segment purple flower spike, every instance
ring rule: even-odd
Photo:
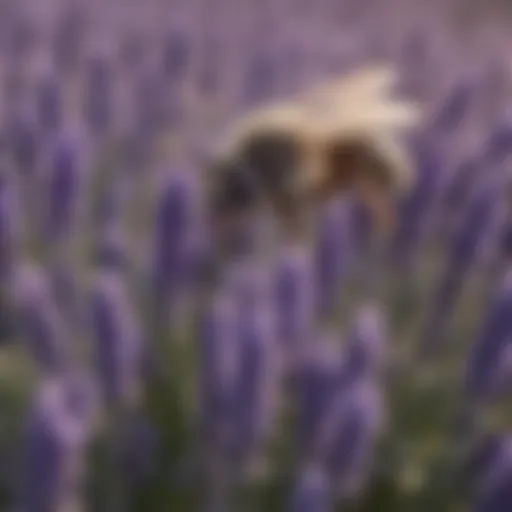
[[[184,171],[173,173],[170,177],[168,182],[162,189],[162,193],[157,206],[155,226],[155,234],[153,258],[153,276],[155,288],[158,296],[165,300],[169,299],[175,290],[172,289],[182,285],[183,269],[186,264],[184,258],[194,217],[193,185],[189,169]]]
[[[225,449],[226,445],[229,409],[233,392],[238,349],[236,341],[236,308],[232,296],[224,294],[219,294],[214,297],[210,306],[205,313],[201,321],[198,339],[199,367],[199,374],[200,411],[203,435],[206,442],[210,449]]]
[[[357,313],[356,320],[350,333],[344,356],[343,367],[343,384],[346,385],[375,374],[382,365],[384,359],[385,347],[385,330],[383,316],[377,308],[370,306],[366,306]]]
[[[91,332],[95,346],[95,358],[98,377],[101,382],[104,398],[108,406],[123,407],[136,404],[139,397],[141,381],[141,373],[143,369],[142,339],[128,295],[128,291],[121,275],[113,270],[106,270],[97,274],[91,295],[89,315],[91,323]]]
[[[46,224],[47,233],[54,243],[65,239],[71,234],[76,217],[82,178],[78,152],[75,141],[66,137],[58,141],[53,153],[48,179],[47,213]]]
[[[44,371],[55,372],[62,370],[68,359],[68,355],[65,349],[64,340],[63,322],[59,310],[54,302],[50,284],[44,272],[39,268],[27,265],[20,268],[15,277],[13,287],[16,303],[19,323],[22,334],[28,345],[35,359]]]
[[[110,224],[104,228],[98,236],[94,249],[94,260],[99,267],[106,268],[119,269],[125,267],[128,261],[127,242],[121,229],[118,225]]]
[[[244,102],[248,105],[252,105],[268,99],[273,95],[275,88],[275,76],[276,72],[275,68],[276,64],[274,63],[270,54],[261,53],[257,53],[248,61],[248,68],[246,72],[243,86],[244,90]]]
[[[233,408],[232,438],[233,442],[232,447],[235,466],[251,472],[253,470],[260,471],[253,465],[259,463],[262,456],[261,451],[269,433],[272,424],[274,408],[276,404],[276,393],[275,382],[277,366],[275,344],[274,316],[269,304],[261,302],[254,308],[241,312],[237,322],[238,361],[234,385]]]
[[[298,481],[293,492],[291,505],[289,509],[292,512],[330,512],[334,510],[334,505],[330,494],[329,478],[325,470],[320,467],[310,466],[301,471]]]
[[[184,31],[174,30],[168,34],[164,42],[162,58],[162,65],[164,74],[172,80],[181,80],[184,76],[189,68],[191,57],[191,42],[188,36]]]
[[[471,510],[475,512],[501,512],[506,511],[512,508],[512,444],[509,439],[502,446],[499,454],[480,483],[475,503]]]
[[[299,356],[305,345],[311,338],[314,313],[314,278],[311,258],[307,251],[300,247],[293,247],[286,250],[282,255],[277,267],[274,279],[274,289],[277,320],[277,333],[279,342],[282,343],[289,355]]]
[[[34,120],[29,116],[19,111],[14,111],[7,120],[7,132],[6,137],[8,146],[11,152],[14,162],[21,171],[27,174],[31,174],[35,171],[39,150],[39,145],[37,137],[37,126]]]
[[[11,274],[13,268],[16,245],[16,236],[17,228],[15,215],[16,213],[15,209],[14,192],[13,187],[8,175],[4,172],[0,171],[0,286],[2,286]]]
[[[57,69],[64,74],[76,68],[78,63],[87,29],[87,16],[85,11],[80,3],[75,2],[71,5],[67,5],[63,6],[63,11],[58,20],[53,39],[53,53]]]
[[[499,190],[496,182],[482,183],[472,198],[451,246],[445,270],[434,292],[432,307],[420,339],[420,349],[426,353],[442,346],[445,328],[455,305],[466,276],[474,263],[486,234],[490,232],[496,218],[499,195]]]
[[[503,283],[490,306],[480,332],[470,356],[466,372],[465,386],[467,395],[472,399],[476,400],[488,397],[499,383],[500,377],[503,377],[503,365],[506,361],[508,351],[512,349],[511,343],[512,339],[512,274],[510,270],[506,275]]]
[[[326,337],[320,339],[317,343],[311,344],[308,352],[303,359],[299,368],[296,381],[296,388],[298,400],[298,414],[299,436],[298,443],[301,453],[307,458],[311,455],[313,446],[318,442],[319,429],[339,390],[341,365],[341,361],[338,338],[333,339]]]
[[[45,133],[49,132],[54,133],[60,128],[62,121],[63,114],[62,95],[58,79],[55,75],[49,75],[42,78],[36,89],[36,108],[39,127]]]
[[[94,392],[88,383],[75,377],[43,380],[36,395],[28,423],[26,454],[21,493],[20,512],[49,512],[72,509],[81,503],[84,457],[83,451],[90,433],[94,410]]]
[[[321,224],[315,252],[315,267],[318,309],[320,314],[323,315],[331,311],[339,291],[340,282],[348,255],[347,247],[348,237],[346,220],[343,216],[344,210],[342,210],[339,202],[329,204]]]
[[[336,490],[338,495],[346,497],[359,491],[371,463],[376,441],[382,429],[384,412],[381,396],[374,382],[370,381],[364,381],[357,384],[347,392],[339,395],[336,403],[331,408],[322,425],[321,431],[316,448],[316,456],[325,463],[331,477],[336,483]]]
[[[84,117],[87,124],[92,133],[98,135],[103,134],[109,130],[112,119],[112,103],[113,99],[112,94],[112,71],[110,62],[105,58],[101,56],[97,56],[90,60],[87,71],[85,89],[84,106]]]
[[[444,133],[448,133],[454,130],[464,122],[466,118],[477,90],[476,83],[467,77],[466,79],[456,84],[446,99],[434,121],[434,130]]]

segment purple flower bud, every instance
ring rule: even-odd
[[[17,309],[19,323],[22,334],[35,360],[41,365],[42,369],[51,372],[62,370],[69,358],[64,343],[65,334],[63,330],[63,322],[59,310],[54,302],[50,284],[47,277],[41,269],[33,266],[26,265],[20,268],[15,278],[13,288]]]
[[[419,244],[425,233],[429,213],[438,191],[443,170],[443,161],[439,153],[432,144],[418,143],[414,149],[418,167],[418,178],[415,186],[411,193],[403,202],[400,209],[400,221],[397,232],[392,244],[393,261],[402,267],[409,264],[412,260]]]
[[[124,68],[129,71],[138,69],[143,64],[147,48],[147,41],[145,36],[138,32],[132,30],[123,35],[120,45],[119,59]]]
[[[252,105],[268,99],[274,94],[275,86],[275,65],[270,54],[261,53],[257,53],[248,60],[248,67],[245,73],[243,86],[244,96],[244,103],[248,105]]]
[[[182,285],[184,258],[184,249],[189,239],[193,222],[193,184],[191,180],[190,169],[185,171],[172,173],[168,181],[162,188],[161,196],[157,204],[154,240],[153,265],[153,273],[154,285],[158,296],[168,299],[173,290]]]
[[[312,448],[318,441],[319,429],[337,394],[340,382],[341,359],[338,340],[325,337],[310,345],[308,351],[301,362],[297,376],[296,385],[298,404],[298,423],[299,435],[298,444],[301,453],[307,457],[311,455]]]
[[[145,483],[151,476],[155,468],[155,458],[159,443],[159,438],[158,433],[154,425],[146,418],[140,414],[129,418],[122,426],[122,432],[120,432],[121,442],[121,449],[120,458],[121,468],[126,474],[128,485],[135,487]]]
[[[95,242],[94,249],[94,260],[97,266],[104,268],[119,269],[126,266],[128,258],[127,253],[127,242],[122,231],[118,225],[111,224],[102,229]]]
[[[491,131],[484,152],[484,160],[487,164],[487,165],[495,163],[500,164],[510,153],[512,149],[512,126],[509,119],[502,122]]]
[[[20,112],[14,112],[9,120],[7,120],[7,142],[11,152],[15,163],[21,172],[30,173],[34,172],[37,162],[39,146],[37,138],[36,127],[36,123],[27,116]]]
[[[251,471],[261,455],[262,443],[266,442],[274,416],[276,401],[277,354],[275,341],[275,321],[264,278],[254,269],[249,268],[250,275],[240,288],[232,288],[237,312],[236,330],[237,350],[236,370],[233,390],[232,413],[232,450],[233,462],[246,470]]]
[[[166,127],[166,123],[172,116],[169,110],[169,106],[166,102],[165,89],[165,84],[160,81],[158,77],[151,74],[144,73],[137,81],[135,85],[135,93],[136,117],[135,122],[138,130],[146,137],[150,137],[156,135],[162,129]]]
[[[489,307],[484,322],[470,356],[466,372],[466,393],[473,399],[485,398],[492,391],[500,376],[500,369],[506,355],[506,351],[511,349],[510,344],[512,340],[512,272],[508,272],[501,287]]]
[[[184,31],[176,30],[172,30],[167,36],[164,43],[162,58],[162,64],[164,75],[173,80],[180,80],[183,78],[189,67],[191,58],[191,43],[189,40],[189,36]]]
[[[334,510],[334,506],[330,494],[330,489],[329,478],[325,471],[320,467],[310,466],[301,471],[298,481],[294,489],[290,508],[290,512],[329,512]]]
[[[36,108],[38,123],[44,133],[52,132],[53,133],[59,129],[62,123],[63,112],[62,97],[59,82],[56,76],[49,75],[44,77],[37,85],[36,92]]]
[[[84,106],[84,118],[89,128],[93,134],[102,134],[109,130],[112,116],[112,78],[112,72],[110,63],[105,57],[97,56],[89,61],[87,71],[85,87]]]
[[[205,312],[201,320],[198,341],[200,410],[203,435],[207,444],[210,448],[225,449],[226,445],[230,406],[232,399],[238,350],[236,336],[236,308],[232,296],[224,294],[219,294],[213,297],[211,304]]]
[[[456,84],[447,97],[436,116],[434,122],[434,130],[444,133],[450,132],[454,130],[464,122],[466,118],[477,90],[475,82],[467,78]]]
[[[348,338],[348,342],[343,363],[343,380],[344,384],[348,384],[369,376],[373,375],[380,367],[384,358],[384,345],[385,341],[384,324],[383,316],[378,309],[370,306],[366,306],[357,313],[356,319]]]
[[[278,264],[274,280],[275,303],[277,320],[277,334],[279,342],[285,346],[285,350],[291,355],[299,356],[305,345],[311,338],[314,310],[314,279],[311,259],[307,251],[300,247],[293,247],[286,250],[282,255]]]
[[[80,504],[84,458],[83,450],[89,435],[93,411],[93,397],[90,386],[75,377],[71,378],[48,379],[42,382],[35,398],[28,424],[24,478],[22,482],[20,511],[25,512],[51,512],[57,510],[65,510]]]
[[[362,381],[346,392],[339,395],[337,401],[332,406],[322,425],[316,448],[316,456],[325,463],[330,475],[336,482],[336,489],[341,496],[346,496],[358,491],[369,467],[374,450],[376,441],[382,429],[383,415],[383,406],[381,396],[375,384],[369,381]]]
[[[13,195],[14,191],[11,181],[5,172],[0,171],[0,286],[2,286],[11,274],[13,267],[17,238],[16,234],[17,230],[17,226],[15,222],[15,204]]]
[[[496,217],[499,194],[499,190],[496,182],[482,183],[471,199],[460,226],[453,240],[449,253],[445,270],[434,292],[432,307],[420,340],[420,349],[429,351],[441,345],[446,323],[450,318],[465,277],[472,266],[482,245],[483,238],[490,230]]]
[[[67,5],[63,6],[63,10],[57,22],[57,26],[53,38],[53,52],[56,65],[59,71],[65,73],[75,68],[79,62],[79,58],[86,33],[87,25],[87,13],[80,3],[75,2],[71,5]]]
[[[78,152],[75,142],[66,137],[58,141],[53,153],[48,178],[48,194],[46,202],[47,206],[46,230],[53,243],[66,239],[71,234],[76,217],[82,178]]]
[[[335,303],[339,290],[341,277],[348,257],[347,245],[348,227],[339,203],[334,203],[329,205],[321,224],[315,250],[315,268],[316,278],[317,300],[319,311],[321,315],[325,314],[331,311]]]
[[[492,465],[479,487],[474,506],[470,509],[476,512],[499,512],[507,510],[512,507],[512,447],[509,439],[501,448],[501,452]]]
[[[102,386],[105,402],[110,406],[131,406],[137,401],[140,390],[142,366],[142,339],[122,276],[111,270],[106,270],[97,274],[93,287],[90,300],[90,310],[91,332],[95,345],[95,358],[98,377]]]
[[[502,435],[492,434],[494,435],[485,436],[474,444],[471,449],[468,457],[464,465],[464,476],[469,479],[471,483],[482,481],[485,476],[496,463],[510,438]]]

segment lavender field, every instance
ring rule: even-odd
[[[403,512],[512,512],[512,59],[512,11],[505,2],[422,2],[395,0],[0,0],[0,512]],[[389,63],[399,71],[402,93],[419,102],[424,111],[422,123],[407,140],[418,177],[411,192],[397,205],[397,228],[387,239],[377,236],[370,217],[356,197],[341,197],[325,205],[311,240],[299,247],[280,244],[270,259],[253,250],[235,264],[225,263],[222,278],[205,298],[203,269],[211,249],[205,207],[205,164],[220,132],[251,108],[293,94],[307,86],[373,62]],[[249,243],[263,236],[256,225],[246,236]]]

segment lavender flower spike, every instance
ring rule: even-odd
[[[384,423],[384,411],[381,394],[375,382],[366,380],[355,384],[347,393],[341,393],[323,423],[315,452],[315,458],[325,464],[330,476],[336,483],[336,494],[341,497],[352,496],[361,490],[365,479],[371,466],[376,442],[383,429]]]
[[[103,395],[107,405],[115,407],[128,407],[137,403],[140,395],[142,364],[142,336],[133,311],[122,275],[113,270],[98,271],[91,294],[89,306],[89,316],[91,323],[91,332],[95,346],[95,354],[96,368],[102,387]]]
[[[470,355],[466,371],[465,384],[465,391],[468,397],[473,400],[486,399],[492,391],[497,391],[496,387],[503,374],[506,351],[511,349],[512,333],[512,271],[508,271],[499,290],[487,311],[486,318]]]
[[[11,274],[13,269],[16,241],[17,228],[15,214],[16,216],[14,196],[14,192],[10,178],[4,171],[0,171],[0,286],[2,286]]]
[[[370,305],[366,305],[358,311],[354,324],[348,338],[344,356],[342,375],[342,384],[346,386],[365,378],[377,375],[385,359],[385,329],[383,316],[377,307]]]
[[[81,510],[83,466],[84,462],[84,449],[91,430],[94,411],[94,393],[88,382],[76,376],[47,379],[40,383],[34,402],[28,423],[25,465],[20,496],[21,501],[20,512],[65,512],[69,510]]]
[[[348,239],[347,223],[343,217],[344,212],[339,202],[335,202],[328,205],[323,219],[321,223],[319,234],[315,249],[315,266],[317,297],[317,306],[320,314],[325,314],[331,311],[336,301],[336,296],[339,291],[340,281],[348,255],[347,246]]]
[[[22,335],[26,341],[33,356],[44,371],[55,372],[62,370],[68,360],[69,355],[64,344],[65,333],[62,319],[59,310],[54,302],[51,287],[47,277],[42,269],[29,265],[23,265],[16,273],[13,284],[13,290],[20,328]]]
[[[48,194],[46,201],[46,230],[53,243],[63,241],[71,234],[78,210],[78,202],[81,189],[81,168],[78,155],[78,149],[75,142],[67,137],[63,137],[57,144],[54,150],[49,171]]]
[[[270,302],[266,302],[264,295],[260,300],[240,312],[237,323],[238,357],[234,387],[233,405],[233,442],[232,446],[235,465],[243,471],[247,471],[252,475],[265,469],[259,464],[264,462],[264,444],[268,439],[275,416],[277,401],[278,354],[276,350],[274,317]]]
[[[303,469],[300,474],[299,479],[293,492],[291,505],[289,509],[292,512],[329,512],[335,510],[330,495],[329,477],[321,467],[311,466]]]
[[[299,357],[306,343],[312,338],[312,326],[314,319],[314,279],[312,262],[309,253],[302,247],[289,247],[283,252],[275,272],[274,283],[274,290],[278,341],[282,344],[285,352],[289,357]],[[295,361],[289,361],[293,368]]]
[[[500,452],[482,480],[474,505],[470,510],[474,512],[500,512],[512,509],[512,444],[509,438],[501,448]]]

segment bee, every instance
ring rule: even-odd
[[[405,130],[413,128],[420,121],[420,109],[415,105],[392,95],[398,76],[387,66],[376,66],[356,70],[329,83],[314,87],[286,101],[262,107],[249,113],[230,127],[208,169],[207,178],[209,182],[207,197],[209,215],[215,230],[225,233],[244,228],[259,213],[267,211],[278,221],[284,235],[296,236],[305,222],[305,213],[316,209],[324,203],[337,196],[350,193],[356,195],[371,212],[377,226],[389,228],[393,223],[393,206],[396,195],[408,189],[412,184],[414,172],[401,136]]]

